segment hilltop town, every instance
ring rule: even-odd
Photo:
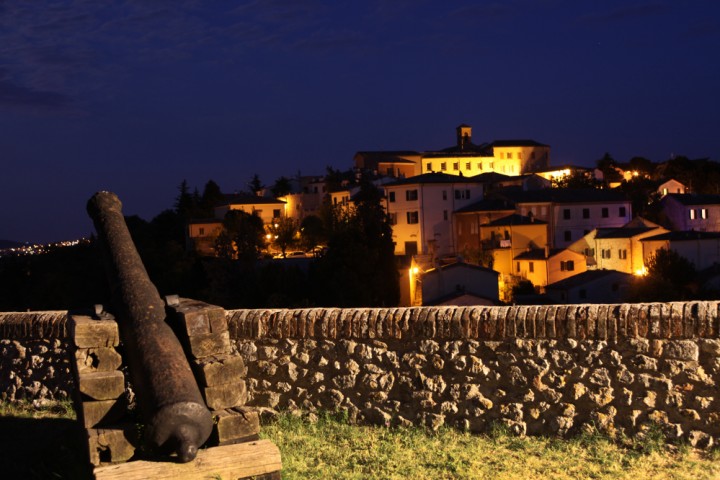
[[[711,296],[720,283],[716,266],[720,260],[720,192],[716,192],[717,164],[708,160],[695,161],[679,158],[658,165],[640,157],[622,165],[606,155],[595,168],[551,164],[551,147],[530,139],[474,143],[472,128],[462,124],[456,128],[456,143],[445,149],[429,151],[360,151],[355,154],[353,170],[344,175],[330,168],[327,176],[281,177],[272,188],[265,188],[256,176],[250,193],[224,194],[213,192],[214,204],[209,217],[188,219],[186,235],[189,247],[206,256],[237,256],[237,245],[227,244],[227,217],[230,212],[243,212],[262,221],[267,251],[279,258],[297,262],[322,255],[326,248],[321,235],[313,237],[312,228],[331,209],[336,213],[356,209],[361,192],[360,177],[369,178],[380,193],[380,202],[392,231],[392,241],[399,272],[399,305],[492,305],[500,302],[527,303],[611,303],[631,300],[643,291],[638,282],[652,270],[657,274],[662,268],[675,270],[684,283],[662,285],[667,289],[685,289]],[[691,270],[690,280],[677,269]],[[645,290],[658,290],[646,281]]]

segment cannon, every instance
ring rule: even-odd
[[[114,312],[117,319],[131,381],[135,391],[140,412],[146,426],[145,439],[150,447],[166,454],[176,453],[179,460],[184,463],[194,460],[199,447],[210,437],[213,424],[212,415],[206,406],[180,342],[166,321],[165,305],[155,285],[151,282],[130,235],[122,213],[122,204],[117,196],[110,192],[98,192],[88,201],[87,210],[94,223],[105,256]]]

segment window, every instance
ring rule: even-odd
[[[701,208],[701,218],[703,219],[707,219],[707,209],[703,208],[702,210]]]
[[[447,166],[446,162],[442,162],[440,165],[440,170],[443,171],[447,170]]]
[[[589,208],[583,208],[582,213],[583,220],[584,219],[589,219],[590,217],[590,212]]]
[[[517,157],[518,155],[518,159],[522,160],[523,156],[522,152],[518,152]]]
[[[459,162],[454,162],[453,165],[453,170],[458,171],[459,169]]]
[[[507,152],[506,157],[508,159],[512,159],[513,157],[513,156],[512,152]]]
[[[619,216],[621,217],[625,217],[626,215],[626,207],[622,206],[623,207],[619,207]]]
[[[571,213],[570,209],[563,209],[563,219],[568,220],[571,218]]]
[[[469,199],[470,197],[470,192],[469,188],[464,190],[455,190],[455,191],[454,195],[455,199]]]
[[[426,162],[426,171],[431,172],[432,170],[432,163],[428,162],[427,164]]]
[[[448,219],[448,212],[449,211],[445,210],[443,212],[443,218],[446,222]]]
[[[689,212],[689,218],[692,220],[696,219],[696,213],[695,209],[690,209]]]
[[[391,203],[396,201],[396,198],[395,193],[397,192],[391,191],[388,195],[389,202],[391,202]]]
[[[607,207],[603,207],[602,210],[602,218],[608,218],[609,216],[609,209]]]
[[[571,231],[565,231],[564,234],[564,240],[566,241],[570,241],[572,240],[572,236]]]
[[[397,223],[397,213],[394,212],[389,214],[389,221],[390,225],[396,225]]]
[[[489,162],[489,167],[490,169],[494,169],[494,162],[490,161],[492,162]]]
[[[392,176],[393,174],[393,167],[391,166],[389,167],[387,167],[386,171],[388,176]]]
[[[534,262],[529,262],[529,271],[530,273],[534,273]]]
[[[516,262],[516,272],[518,272],[519,274],[520,270],[520,262]]]
[[[574,261],[570,260],[566,261],[561,261],[560,263],[561,271],[574,271]]]
[[[418,196],[418,194],[417,190],[407,190],[406,193],[406,200],[409,201],[413,201],[417,200]]]
[[[447,200],[447,192],[448,191],[444,190],[442,192],[442,198],[443,200]]]
[[[594,257],[595,255],[595,249],[593,248],[585,248],[584,251],[586,257]]]
[[[410,211],[406,213],[407,219],[407,223],[410,224],[417,224],[419,219],[417,211]]]
[[[204,227],[199,227],[199,234],[200,236],[204,236],[205,235],[205,231]]]
[[[482,162],[478,162],[478,170],[482,171],[483,169],[483,164]]]
[[[273,218],[279,218],[281,215],[281,210],[279,209],[274,209],[273,212]]]
[[[471,162],[466,162],[466,167],[465,165],[466,170],[470,170],[471,168]]]
[[[627,249],[619,249],[618,252],[618,258],[621,259],[626,259],[627,257]]]
[[[543,218],[547,216],[547,208],[546,206],[542,206],[540,209],[540,214]]]
[[[601,258],[606,259],[610,259],[611,257],[611,250],[609,249],[602,249],[601,252]]]

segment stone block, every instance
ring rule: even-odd
[[[202,389],[204,394],[207,406],[212,410],[221,410],[244,405],[247,400],[247,390],[245,380],[240,380],[233,383],[206,387]]]
[[[134,455],[136,447],[138,443],[138,437],[135,425],[126,424],[99,429],[88,429],[87,434],[90,462],[96,466],[106,463],[117,463],[127,461]]]
[[[122,361],[121,355],[112,347],[99,347],[95,348],[77,348],[74,354],[78,373],[103,372],[115,371],[120,368]]]
[[[86,397],[95,400],[109,400],[116,399],[122,395],[125,389],[124,376],[122,372],[117,371],[87,373],[79,374],[77,379],[79,392]]]
[[[80,412],[76,412],[84,428],[92,428],[100,426],[104,426],[119,422],[126,413],[126,402],[123,396],[122,398],[115,400],[85,401],[81,402]]]
[[[231,344],[228,330],[220,333],[199,334],[189,337],[190,350],[193,357],[199,359],[215,355],[220,355],[229,354],[231,351]]]
[[[214,425],[210,440],[213,445],[226,445],[254,439],[260,433],[260,424],[258,411],[252,408],[240,407],[216,411],[212,412],[214,420]]]
[[[215,333],[221,333],[228,330],[228,325],[225,314],[225,310],[221,307],[190,299],[181,299],[177,305],[170,305],[169,308],[176,313],[174,321],[178,322],[182,325],[183,329],[189,337],[196,335]]]
[[[88,316],[69,314],[68,319],[69,332],[71,341],[79,348],[108,347],[114,347],[119,345],[119,333],[117,323],[113,320],[96,320]]]
[[[665,343],[663,350],[663,357],[666,358],[690,361],[697,361],[699,358],[699,348],[698,343],[692,340],[673,340]]]
[[[244,362],[242,357],[235,355],[218,355],[194,360],[191,364],[197,380],[201,387],[218,385],[235,382],[244,378],[246,371]]]

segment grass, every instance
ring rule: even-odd
[[[720,466],[715,464],[720,456],[715,450],[706,453],[657,442],[657,437],[650,435],[643,442],[636,439],[618,443],[598,434],[584,434],[568,440],[539,437],[515,437],[503,428],[496,428],[486,435],[474,435],[447,428],[434,433],[419,429],[389,429],[380,427],[352,426],[330,416],[321,417],[315,425],[291,415],[281,415],[278,420],[263,426],[262,436],[275,441],[282,453],[284,479],[322,479],[326,478],[349,479],[548,479],[701,479],[720,478]]]
[[[260,435],[275,442],[281,450],[283,463],[283,478],[288,479],[507,479],[703,479],[720,478],[720,451],[701,452],[684,445],[668,445],[651,432],[642,440],[636,438],[618,442],[597,434],[583,434],[568,440],[539,437],[515,437],[502,427],[494,427],[487,435],[474,435],[447,428],[434,433],[418,428],[388,428],[349,425],[343,416],[323,415],[314,423],[290,414],[281,414],[278,419],[264,424]],[[3,479],[74,479],[91,478],[79,437],[81,433],[69,403],[52,403],[39,408],[30,404],[0,404],[0,462]]]

